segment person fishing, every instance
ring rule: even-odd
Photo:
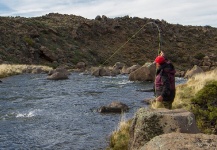
[[[175,96],[175,72],[176,72],[174,67],[172,63],[166,58],[165,57],[164,53],[161,51],[160,55],[156,57],[154,62],[155,62],[157,70],[156,71],[156,75],[154,85],[155,83],[155,94],[156,98],[152,105],[153,108],[163,108],[172,109],[172,104],[174,100]]]

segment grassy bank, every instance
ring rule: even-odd
[[[173,108],[183,108],[187,110],[192,112],[195,116],[197,125],[201,132],[207,134],[217,134],[217,81],[217,69],[211,71],[196,75],[188,80],[186,84],[183,84],[176,87],[177,91],[175,99],[173,104]]]
[[[175,99],[173,103],[173,108],[185,108],[189,110],[191,106],[191,99],[195,97],[195,96],[208,82],[213,81],[217,81],[217,76],[216,78],[217,73],[217,69],[207,72],[195,75],[195,76],[189,79],[188,80],[185,84],[178,85],[176,88],[176,95]]]
[[[4,78],[9,76],[16,75],[24,73],[34,73],[35,70],[40,70],[44,72],[47,72],[51,70],[52,68],[47,66],[35,65],[22,65],[18,64],[20,65],[16,64],[1,64],[0,67],[0,78]]]
[[[127,150],[129,145],[128,144],[130,138],[129,131],[132,120],[133,119],[127,120],[123,117],[123,114],[120,123],[119,121],[118,128],[114,131],[113,131],[112,135],[110,137],[110,143],[109,148],[105,149],[108,150]]]

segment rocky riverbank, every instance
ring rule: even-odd
[[[115,149],[124,150],[128,149],[133,150],[154,150],[160,149],[164,150],[173,149],[185,149],[189,150],[193,149],[206,150],[213,149],[213,150],[217,147],[217,143],[216,112],[216,104],[217,84],[216,75],[217,69],[211,70],[213,71],[199,73],[193,76],[189,77],[187,83],[177,86],[176,98],[173,104],[173,110],[163,109],[141,108],[135,113],[133,118],[125,122],[119,124],[128,124],[124,127],[120,126],[119,130],[116,131],[111,135],[110,148],[107,149]]]

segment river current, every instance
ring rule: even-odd
[[[153,92],[141,92],[145,89],[150,89],[153,87],[153,83],[149,82],[135,82],[129,81],[127,75],[121,75],[114,77],[97,77],[76,73],[72,73],[67,80],[50,81],[46,79],[47,75],[43,74],[23,74],[2,79],[3,83],[0,83],[0,149],[3,150],[22,150],[34,149],[57,150],[94,150],[105,149],[109,143],[109,136],[114,130],[118,128],[118,124],[122,118],[127,119],[132,118],[138,108],[147,106],[142,100],[153,97]],[[130,110],[123,115],[119,114],[101,114],[97,112],[97,108],[109,104],[114,101],[119,101],[129,106]],[[175,82],[179,83],[183,82],[183,79],[177,78]]]

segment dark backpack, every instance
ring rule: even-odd
[[[166,73],[169,79],[170,85],[170,90],[175,90],[175,74],[176,72],[174,67],[173,64],[168,61],[167,63],[166,61],[167,64],[165,68],[163,70],[162,68],[161,75],[164,73],[165,75]]]

